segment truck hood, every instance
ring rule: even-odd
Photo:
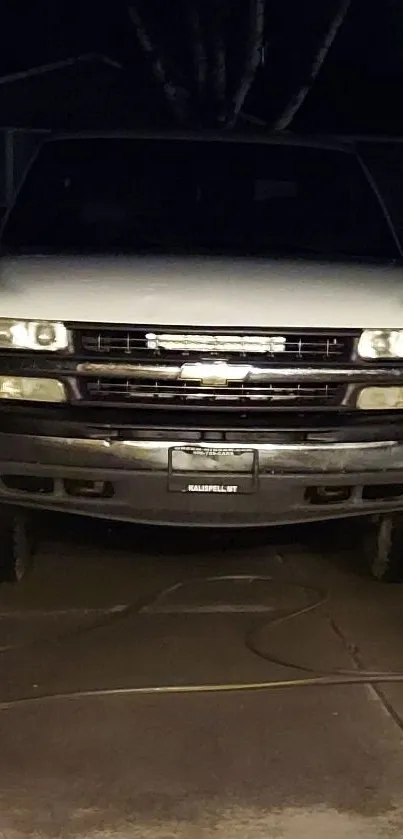
[[[403,268],[390,265],[330,262],[311,260],[279,260],[191,257],[147,257],[26,256],[14,258],[4,256],[0,263],[0,317],[30,319],[156,325],[293,328],[403,328]]]

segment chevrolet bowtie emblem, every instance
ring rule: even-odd
[[[212,363],[188,363],[183,365],[181,369],[179,379],[186,381],[200,382],[204,386],[226,387],[230,381],[241,382],[245,381],[252,369],[250,365],[234,365],[223,362],[216,362]]]

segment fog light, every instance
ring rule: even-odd
[[[65,479],[64,483],[64,487],[67,494],[74,497],[85,497],[98,499],[105,498],[111,498],[114,493],[113,485],[108,481],[103,481],[79,479]]]
[[[341,503],[349,501],[352,493],[352,487],[348,486],[320,486],[316,487],[311,487],[306,489],[305,497],[308,502],[315,505],[325,505]]]
[[[357,408],[364,410],[394,410],[403,409],[403,387],[370,387],[362,390],[358,396],[357,401]]]
[[[55,379],[24,377],[4,376],[0,376],[0,399],[9,400],[17,400],[60,403],[66,401],[66,392],[63,383]]]

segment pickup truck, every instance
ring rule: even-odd
[[[133,522],[204,527],[252,527],[365,516],[365,550],[372,573],[380,579],[398,579],[403,567],[403,277],[401,244],[380,189],[352,145],[334,140],[319,141],[287,136],[98,134],[54,135],[44,142],[24,175],[2,225],[0,268],[0,564],[5,579],[21,579],[31,554],[28,523],[34,511],[47,510]]]

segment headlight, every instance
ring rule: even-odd
[[[398,359],[403,358],[403,330],[365,330],[361,336],[358,345],[358,355],[364,359]]]
[[[66,391],[63,383],[55,379],[28,377],[18,377],[4,375],[0,377],[0,399],[11,400],[18,400],[38,402],[60,403],[66,401]]]
[[[27,349],[37,351],[47,351],[55,352],[67,349],[69,345],[69,336],[68,331],[63,323],[58,322],[38,321],[26,321],[6,319],[0,319],[0,349]]]

